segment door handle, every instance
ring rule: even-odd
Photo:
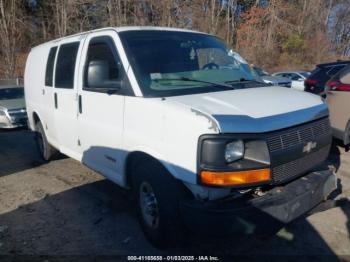
[[[78,99],[79,113],[82,114],[82,97],[83,96],[79,95]]]
[[[58,107],[57,94],[58,93],[54,93],[54,103],[56,110]]]

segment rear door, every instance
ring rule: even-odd
[[[79,86],[79,137],[82,162],[86,165],[110,178],[117,183],[122,184],[123,158],[126,154],[123,150],[122,140],[124,117],[124,103],[126,95],[132,95],[132,91],[123,65],[121,61],[117,46],[121,44],[115,32],[111,30],[97,33],[88,36],[84,46],[83,57],[83,61],[80,68],[81,74]]]
[[[45,84],[42,90],[43,100],[43,105],[45,108],[45,110],[42,110],[42,114],[44,114],[43,119],[44,119],[43,123],[46,135],[49,141],[52,145],[57,146],[57,134],[55,126],[54,115],[54,76],[54,69],[56,57],[58,47],[57,45],[50,48],[46,64],[45,79]]]
[[[58,142],[60,151],[75,159],[80,160],[78,134],[78,123],[77,119],[78,109],[77,83],[79,58],[81,54],[82,46],[84,37],[78,36],[60,42],[56,61],[55,74],[54,104],[55,110],[55,127],[57,131]]]

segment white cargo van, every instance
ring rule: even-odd
[[[169,243],[178,237],[181,228],[217,233],[238,232],[253,233],[279,223],[286,223],[305,213],[323,201],[336,187],[336,176],[329,170],[320,170],[319,166],[328,156],[331,143],[331,133],[327,107],[318,96],[281,87],[267,86],[255,78],[245,60],[232,50],[228,50],[220,40],[214,36],[198,32],[168,28],[146,27],[122,27],[96,30],[58,39],[33,48],[28,57],[25,72],[25,94],[30,128],[37,133],[38,144],[44,159],[49,160],[59,151],[79,161],[130,191],[134,195],[142,227],[147,237],[155,244],[162,245]]]

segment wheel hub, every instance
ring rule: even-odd
[[[140,187],[139,198],[140,205],[143,218],[147,225],[151,227],[152,228],[157,228],[159,224],[159,215],[158,202],[152,187],[149,183],[145,182],[143,182]]]

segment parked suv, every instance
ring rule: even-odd
[[[27,60],[25,72],[25,91],[30,128],[37,133],[37,141],[44,159],[49,160],[59,151],[79,161],[110,179],[133,194],[141,225],[148,239],[158,246],[167,245],[180,237],[185,229],[218,234],[236,232],[251,233],[258,232],[280,223],[287,223],[305,213],[323,201],[336,187],[336,179],[332,172],[319,166],[328,156],[331,143],[331,133],[327,107],[319,97],[289,89],[267,86],[257,81],[245,60],[237,53],[227,49],[217,37],[203,33],[179,29],[151,27],[121,27],[97,30],[66,37],[43,44],[32,49]]]
[[[13,128],[25,126],[27,125],[27,117],[24,96],[24,92],[23,87],[17,86],[0,86],[0,128],[4,129],[4,128],[8,129]]]
[[[327,98],[326,100],[329,107],[330,113],[330,117],[331,125],[333,129],[333,136],[343,141],[345,145],[350,145],[350,108],[349,104],[350,98],[350,65],[348,65],[331,79],[327,82],[326,87]]]
[[[320,95],[324,94],[324,90],[326,82],[329,80],[336,74],[346,66],[350,64],[350,61],[339,61],[337,62],[321,64],[317,65],[316,68],[312,71],[310,76],[304,81],[305,87],[305,91],[316,94]]]

